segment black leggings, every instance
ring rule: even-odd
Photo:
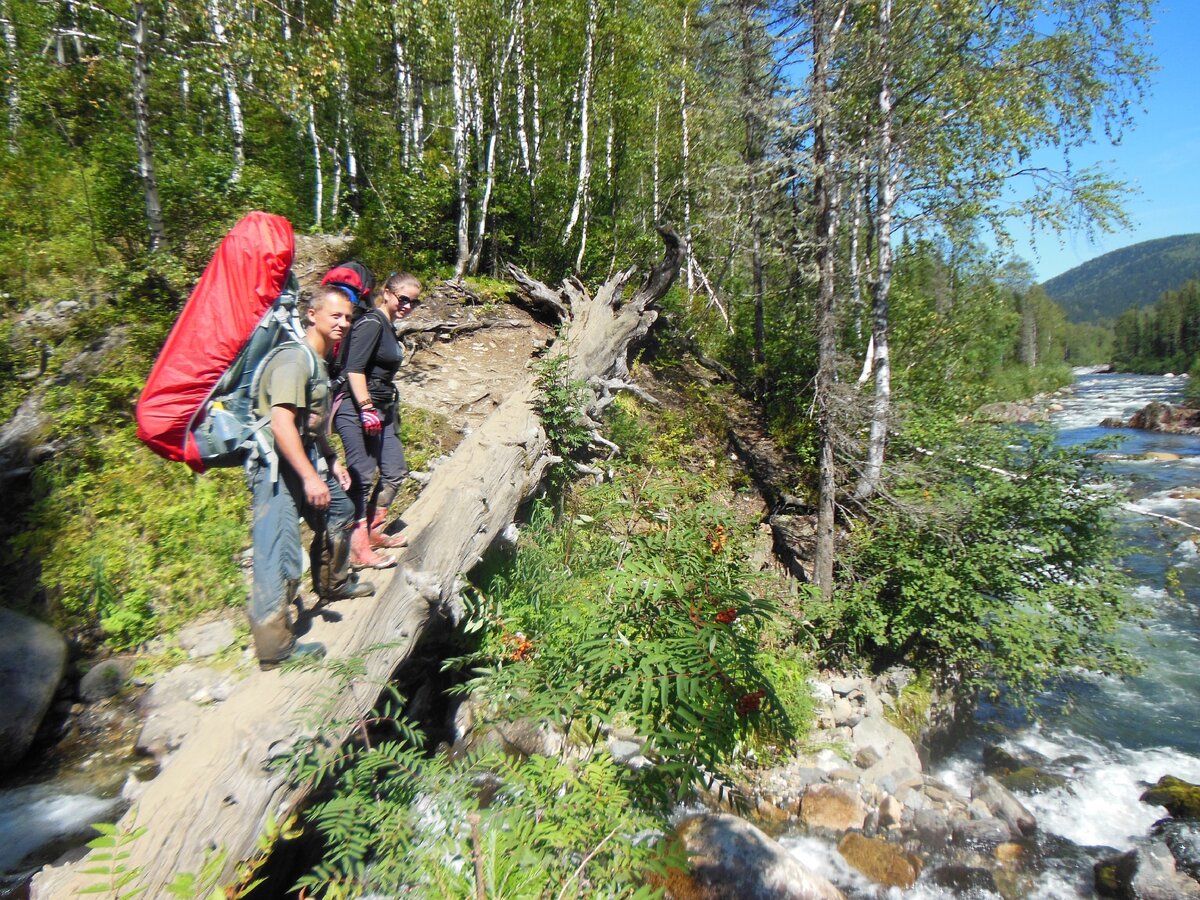
[[[398,403],[393,403],[379,410],[384,419],[381,433],[369,436],[364,432],[358,410],[349,396],[341,397],[334,418],[334,424],[344,446],[346,462],[352,481],[348,494],[354,505],[356,520],[367,518],[368,506],[375,502],[388,507],[408,471],[403,450],[398,434]]]

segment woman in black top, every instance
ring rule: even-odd
[[[385,568],[395,565],[395,558],[375,552],[378,547],[395,548],[407,545],[403,535],[390,536],[381,531],[388,509],[408,471],[398,433],[399,418],[398,401],[394,380],[404,354],[394,331],[394,321],[407,315],[417,303],[422,284],[410,273],[391,274],[376,297],[374,308],[358,316],[352,325],[344,369],[346,385],[333,420],[344,447],[352,483],[348,494],[355,505],[356,521],[351,541],[351,564],[360,567]]]

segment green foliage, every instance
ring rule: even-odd
[[[1099,464],[1079,449],[1055,447],[1051,433],[971,429],[948,441],[935,434],[909,435],[913,444],[933,451],[933,460],[915,461],[895,488],[898,504],[877,507],[872,525],[856,528],[832,605],[814,614],[827,633],[827,645],[885,665],[904,660],[923,668],[945,668],[961,673],[970,687],[993,693],[1004,686],[1025,698],[1074,667],[1109,673],[1131,672],[1135,664],[1121,645],[1117,629],[1137,611],[1114,564],[1112,497]]]
[[[51,615],[63,625],[84,630],[97,625],[111,647],[129,647],[204,610],[239,603],[245,591],[235,557],[246,541],[244,490],[235,471],[223,471],[199,478],[180,465],[153,457],[136,439],[132,425],[123,430],[95,438],[71,458],[46,463],[36,471],[34,499],[21,532],[13,538],[7,552],[15,559],[37,559],[41,566],[40,581],[51,601]]]
[[[1168,371],[1179,373],[1189,370],[1200,355],[1200,280],[1191,280],[1175,291],[1165,292],[1150,308],[1132,308],[1121,314],[1114,327],[1113,363],[1122,370],[1152,374],[1161,374]]]
[[[540,360],[535,366],[538,396],[535,405],[553,452],[565,460],[586,447],[589,441],[589,431],[582,421],[589,395],[586,385],[572,380],[569,373],[569,359],[564,355],[551,355]]]
[[[82,870],[82,874],[92,876],[103,876],[104,880],[79,889],[79,895],[103,894],[116,900],[124,900],[141,894],[147,889],[143,886],[126,890],[139,876],[141,868],[128,868],[125,861],[131,856],[130,851],[123,849],[146,833],[145,826],[127,830],[108,823],[97,823],[90,826],[101,834],[86,844],[91,850],[87,858],[89,866]]]
[[[303,728],[306,736],[287,763],[294,778],[321,780],[327,799],[311,808],[306,817],[324,838],[326,850],[320,863],[296,885],[315,898],[350,898],[372,893],[426,897],[569,897],[595,895],[648,898],[657,895],[643,884],[667,860],[659,842],[666,823],[640,810],[627,777],[606,754],[575,762],[539,757],[521,760],[497,753],[452,757],[426,755],[423,734],[399,716],[400,698],[388,687],[384,701],[366,719],[338,720],[329,715],[339,686],[362,682],[365,657],[379,648],[367,648],[359,658],[318,662],[331,677],[330,700],[313,705]],[[363,736],[360,742],[341,744],[345,733]]]
[[[483,650],[476,659],[478,687],[501,709],[518,708],[523,716],[551,721],[581,742],[597,744],[604,725],[622,721],[649,738],[660,763],[645,775],[655,791],[677,792],[730,759],[735,748],[757,731],[789,736],[807,721],[807,708],[797,700],[794,680],[786,684],[786,699],[766,675],[759,642],[778,608],[748,590],[751,579],[740,545],[744,537],[724,508],[704,501],[714,486],[695,476],[650,473],[629,487],[599,486],[575,497],[560,527],[552,527],[548,511],[540,510],[511,567],[493,574],[480,586],[485,598],[476,613],[488,628]],[[775,668],[792,676],[797,670],[780,661]]]

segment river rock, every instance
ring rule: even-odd
[[[920,859],[882,838],[871,838],[855,832],[845,834],[838,845],[838,851],[849,864],[874,882],[890,887],[910,888],[915,882],[923,865]]]
[[[1200,410],[1153,401],[1129,418],[1128,427],[1164,433],[1190,434],[1195,433],[1200,425]]]
[[[62,680],[66,668],[67,648],[64,639],[50,626],[15,611],[0,608],[0,685],[4,686],[0,694],[0,770],[17,762],[28,750]]]
[[[847,723],[855,713],[855,707],[851,702],[843,697],[839,697],[833,701],[830,707],[831,716],[835,725],[842,725]]]
[[[1196,785],[1170,775],[1163,777],[1153,786],[1139,797],[1142,802],[1165,807],[1171,816],[1177,819],[1200,820],[1200,785]]]
[[[1124,900],[1200,900],[1200,884],[1177,871],[1175,860],[1166,844],[1156,840],[1146,845],[1096,863],[1093,869],[1097,893],[1102,896],[1120,898]]]
[[[1068,782],[1068,778],[1031,766],[1027,766],[1003,775],[998,778],[999,782],[1007,789],[1014,792],[1028,794],[1039,794],[1065,786]]]
[[[923,809],[915,812],[912,824],[923,846],[932,850],[944,848],[949,841],[952,831],[950,819],[945,813],[934,809]]]
[[[732,897],[741,900],[844,900],[844,895],[832,883],[802,866],[787,850],[748,822],[729,814],[706,814],[686,820],[678,826],[677,832],[686,847],[689,859],[688,872],[670,872],[667,887],[669,895],[697,900],[725,900]]]
[[[929,874],[928,880],[936,885],[953,891],[955,896],[965,895],[972,896],[982,893],[998,893],[995,878],[988,869],[958,864],[951,864],[940,867]]]
[[[1193,821],[1182,821],[1166,819],[1156,822],[1151,831],[1152,835],[1162,839],[1171,851],[1176,861],[1178,869],[1196,880],[1200,882],[1200,823]]]
[[[808,828],[821,828],[836,831],[843,831],[862,828],[867,814],[867,810],[858,794],[852,790],[831,784],[816,784],[809,787],[801,800],[800,813],[801,822]]]
[[[219,620],[211,622],[190,625],[180,630],[178,637],[179,644],[188,654],[191,659],[212,657],[233,644],[235,640],[235,631],[233,623],[229,620]]]
[[[879,827],[884,829],[900,824],[904,809],[904,805],[896,797],[888,795],[879,803],[878,818]]]
[[[1141,455],[1141,458],[1150,461],[1177,461],[1181,459],[1181,455],[1167,452],[1146,452]]]
[[[898,728],[881,716],[870,716],[854,727],[852,734],[853,748],[856,752],[869,747],[880,755],[880,761],[863,771],[862,779],[879,782],[884,778],[902,772],[921,773],[922,766],[916,750],[911,740]]]
[[[1008,825],[1003,820],[996,818],[985,818],[981,819],[957,820],[953,826],[954,837],[961,843],[983,849],[991,848],[1009,841],[1013,835]]]
[[[124,687],[133,668],[133,661],[129,659],[120,659],[110,658],[97,663],[84,675],[79,684],[79,696],[85,703],[93,703],[115,695]]]
[[[1008,824],[1014,834],[1033,835],[1037,829],[1037,820],[1013,794],[995,779],[989,776],[984,776],[972,787],[972,799],[981,801],[986,805],[993,815]]]

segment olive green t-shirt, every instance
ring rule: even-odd
[[[316,369],[310,382],[311,358],[316,356],[305,347],[295,343],[280,348],[268,362],[260,378],[254,413],[261,417],[269,417],[271,408],[280,405],[290,406],[307,413],[307,428],[301,432],[306,445],[313,444],[314,436],[326,432],[328,425],[330,399],[328,371],[324,360],[316,357]]]

